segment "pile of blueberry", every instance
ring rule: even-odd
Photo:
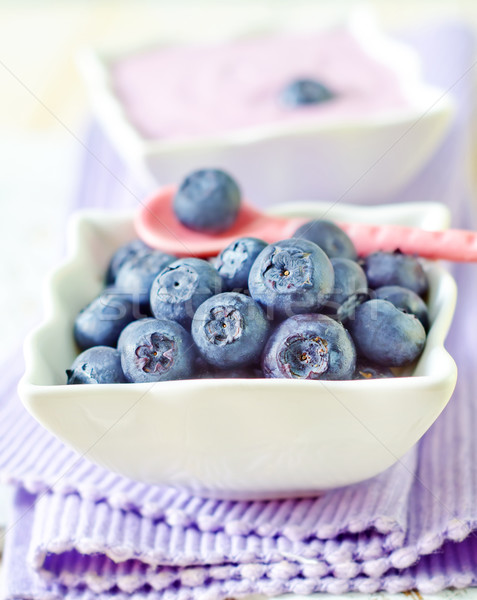
[[[150,382],[195,378],[251,378],[255,377],[336,380],[393,377],[391,368],[408,366],[418,358],[424,348],[429,322],[424,298],[429,287],[426,275],[418,258],[398,253],[377,252],[359,260],[352,241],[338,226],[328,220],[314,220],[300,227],[292,238],[269,244],[259,239],[247,237],[235,240],[218,255],[207,260],[175,257],[149,247],[139,240],[132,241],[119,249],[112,258],[106,276],[106,286],[103,292],[78,314],[74,328],[75,339],[82,352],[67,372],[68,384]],[[186,225],[205,231],[219,231],[223,222],[228,227],[235,219],[239,208],[240,193],[235,182],[222,171],[207,169],[192,173],[179,188],[175,200],[176,215]],[[222,210],[210,210],[219,204]]]

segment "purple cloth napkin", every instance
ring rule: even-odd
[[[477,459],[474,348],[477,319],[473,299],[477,297],[477,266],[463,265],[455,269],[461,291],[455,320],[447,344],[459,367],[458,387],[446,410],[416,448],[388,471],[368,482],[327,493],[317,498],[253,502],[216,501],[197,498],[180,491],[143,485],[112,474],[82,459],[53,438],[25,413],[13,392],[20,372],[12,364],[4,368],[0,382],[0,472],[2,479],[17,486],[13,518],[8,532],[5,554],[6,597],[20,599],[99,599],[128,597],[173,600],[213,600],[253,593],[264,594],[359,591],[369,593],[379,590],[394,592],[415,588],[425,592],[477,584],[477,540],[470,532],[477,528]],[[407,190],[388,201],[443,201],[453,208],[456,225],[473,225],[468,167],[470,118],[473,99],[471,66],[474,60],[473,38],[463,26],[448,24],[428,28],[409,38],[421,54],[428,80],[449,89],[458,103],[458,119],[444,146]],[[98,130],[94,130],[88,144],[96,156],[87,153],[77,206],[133,206],[142,193],[130,179],[124,184],[125,171]]]

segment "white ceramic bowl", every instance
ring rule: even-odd
[[[319,197],[331,200],[382,202],[409,182],[435,151],[448,129],[454,109],[449,94],[425,84],[420,73],[420,58],[411,48],[382,34],[370,19],[352,19],[349,28],[371,60],[383,63],[396,73],[402,93],[408,100],[408,107],[377,115],[370,114],[361,118],[338,118],[296,126],[277,125],[254,127],[231,133],[188,141],[148,140],[132,125],[120,100],[115,94],[112,77],[112,64],[138,48],[119,51],[85,51],[79,58],[80,68],[88,89],[93,109],[116,148],[148,187],[180,181],[192,170],[212,165],[230,171],[241,183],[246,197],[256,205],[263,207],[282,202],[298,201],[308,197]],[[256,176],[260,164],[260,177]]]
[[[431,324],[427,344],[412,376],[391,379],[348,381],[240,380],[189,380],[151,384],[65,385],[65,372],[77,354],[72,334],[74,318],[78,311],[99,292],[108,260],[116,248],[133,237],[132,215],[89,211],[76,214],[69,226],[69,257],[53,274],[47,284],[45,321],[26,340],[26,372],[19,387],[22,400],[31,414],[56,436],[93,461],[135,480],[184,487],[200,495],[224,498],[259,498],[306,494],[367,479],[383,471],[399,459],[430,427],[450,398],[456,382],[456,365],[442,345],[452,319],[456,296],[455,280],[437,263],[425,264],[430,281],[429,305]],[[401,204],[373,208],[310,203],[280,208],[279,214],[323,216],[337,220],[416,225],[428,229],[442,229],[448,224],[448,211],[440,204]]]

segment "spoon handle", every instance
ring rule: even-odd
[[[359,255],[365,255],[379,250],[388,251],[399,250],[406,254],[412,254],[431,259],[440,259],[459,262],[477,262],[477,232],[472,231],[451,229],[440,231],[426,231],[417,228],[393,225],[371,225],[359,223],[339,223],[355,244]]]

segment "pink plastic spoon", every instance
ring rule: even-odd
[[[188,256],[206,257],[216,255],[232,241],[243,236],[257,237],[269,243],[290,237],[299,226],[311,219],[302,217],[287,218],[264,214],[243,202],[237,220],[232,228],[221,234],[206,234],[190,230],[180,223],[173,212],[172,203],[177,186],[168,186],[163,188],[155,195],[137,212],[135,226],[138,236],[150,246],[181,257]],[[377,250],[390,251],[399,250],[404,253],[418,255],[425,258],[465,262],[477,262],[477,232],[450,229],[445,231],[431,232],[411,227],[392,225],[377,225],[357,223],[337,223],[350,236],[356,247],[359,255],[366,255]]]

